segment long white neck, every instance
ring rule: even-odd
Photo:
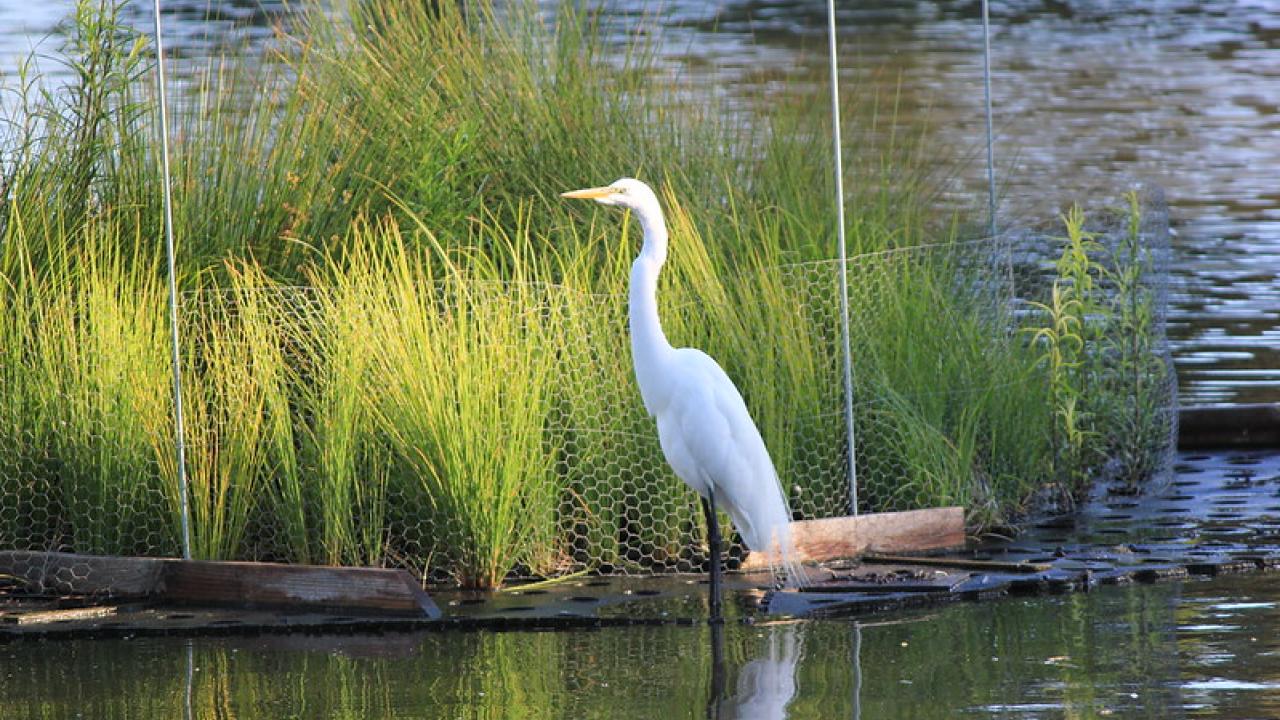
[[[643,247],[632,266],[629,295],[629,318],[633,360],[637,381],[646,407],[652,415],[666,402],[662,392],[663,369],[672,348],[662,329],[658,313],[656,297],[658,277],[667,256],[668,235],[661,209],[655,206],[636,209],[635,214],[641,225],[643,233]]]

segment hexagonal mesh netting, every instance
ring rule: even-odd
[[[322,289],[268,286],[247,277],[229,289],[186,294],[181,302],[193,553],[195,557],[405,567],[431,580],[490,585],[510,576],[545,576],[586,569],[617,573],[689,571],[702,567],[704,552],[696,498],[668,469],[632,379],[624,299],[551,285],[445,285],[403,297],[353,284]],[[849,259],[859,504],[862,510],[903,509],[941,503],[964,503],[983,522],[1045,479],[1043,433],[1055,433],[1040,349],[1017,325],[1044,323],[1032,305],[1011,303],[1012,279],[1026,299],[1047,302],[1058,242],[1028,231],[1013,236],[1015,253],[985,240],[891,250]],[[37,333],[0,367],[0,550],[174,556],[181,548],[163,306],[155,297],[103,296],[117,307],[71,302],[65,311],[80,313],[66,337]],[[706,348],[738,383],[764,434],[797,519],[843,515],[850,510],[841,372],[837,262],[783,266],[733,279],[752,287],[735,297],[761,297],[760,307],[724,304],[675,289],[664,300],[664,321],[674,342]],[[1163,328],[1169,250],[1161,199],[1147,195],[1139,228],[1117,223],[1095,227],[1100,268],[1096,308],[1109,307],[1109,340],[1094,353],[1108,383],[1117,425],[1140,440],[1107,446],[1113,462],[1149,476],[1171,450],[1177,409]],[[7,570],[51,590],[71,591],[76,579],[12,566]]]

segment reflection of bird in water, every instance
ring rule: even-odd
[[[770,627],[764,653],[740,667],[734,692],[714,699],[709,716],[720,720],[767,720],[787,718],[787,707],[797,692],[796,671],[802,656],[802,626],[797,624]],[[718,691],[713,681],[713,693]],[[713,643],[719,639],[713,636]]]
[[[794,583],[803,584],[804,574],[796,560],[790,530],[790,514],[770,456],[740,394],[723,369],[708,354],[693,348],[672,348],[663,332],[658,315],[656,296],[658,275],[667,257],[668,233],[659,200],[646,184],[627,177],[607,186],[563,193],[566,198],[592,199],[601,204],[631,209],[643,229],[643,247],[633,264],[630,283],[629,314],[634,369],[645,407],[656,420],[661,447],[671,467],[684,482],[702,496],[711,547],[711,618],[719,619],[719,531],[715,513],[718,507],[726,510],[749,550],[766,553],[775,569],[783,569]]]

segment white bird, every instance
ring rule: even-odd
[[[668,232],[659,200],[647,184],[625,177],[607,186],[562,193],[563,198],[592,199],[600,204],[628,208],[639,221],[643,232],[643,246],[632,266],[629,296],[629,321],[635,375],[645,407],[656,420],[661,449],[676,475],[703,498],[711,548],[711,617],[719,618],[719,535],[715,512],[718,506],[727,512],[749,551],[765,553],[773,570],[785,572],[793,584],[803,585],[807,581],[795,553],[790,526],[791,515],[769,453],[741,395],[719,363],[696,348],[672,348],[661,327],[656,298],[658,276],[667,258]]]

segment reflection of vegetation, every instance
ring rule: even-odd
[[[870,692],[863,693],[863,717],[941,718],[957,716],[959,708],[1003,708],[1050,705],[1057,717],[1085,719],[1109,717],[1161,718],[1182,707],[1177,688],[1178,656],[1174,635],[1169,631],[1174,622],[1168,587],[1140,587],[1027,602],[995,602],[966,607],[945,620],[895,625],[864,632],[863,677]],[[925,685],[929,690],[903,690],[902,681]],[[892,657],[895,661],[868,663],[865,659]]]
[[[780,694],[793,676],[796,690],[786,707],[790,719],[849,718],[856,700],[863,718],[934,720],[970,715],[1019,716],[1022,708],[1051,706],[1053,718],[1177,718],[1185,701],[1179,688],[1198,647],[1209,657],[1220,657],[1223,645],[1172,631],[1177,625],[1199,623],[1198,617],[1177,618],[1176,585],[1109,588],[1090,594],[954,605],[931,616],[863,626],[857,654],[854,623],[835,621],[764,625],[725,625],[725,693],[731,696],[752,685],[741,680],[749,665],[776,658],[777,684],[760,690]],[[284,717],[377,718],[405,717],[524,718],[706,718],[711,672],[710,628],[672,625],[575,632],[452,632],[320,637],[303,635],[190,640],[192,717]],[[5,717],[184,717],[188,642],[136,639],[7,646],[6,682],[0,685],[0,713]],[[1269,618],[1260,616],[1237,639],[1247,648],[1249,635],[1261,633]],[[1265,663],[1232,678],[1271,680]],[[801,648],[792,671],[785,662],[791,641]],[[855,684],[854,662],[860,663],[861,684]],[[1261,705],[1251,716],[1267,716]],[[740,708],[751,698],[736,696]]]
[[[619,54],[602,42],[593,16],[564,8],[553,25],[537,12],[494,13],[486,3],[378,2],[308,16],[283,62],[208,69],[175,110],[176,190],[194,545],[200,557],[395,564],[481,586],[498,585],[511,570],[542,575],[580,568],[688,568],[698,561],[692,497],[666,469],[632,383],[624,314],[627,268],[638,241],[628,223],[558,201],[554,191],[639,174],[660,186],[672,228],[672,258],[663,280],[663,317],[675,342],[708,348],[740,382],[799,514],[846,513],[835,270],[829,257],[828,135],[805,97],[776,101],[773,116],[753,123],[688,100],[687,88],[665,76],[643,37]],[[79,78],[66,96],[23,94],[0,143],[0,382],[0,536],[8,544],[102,552],[173,553],[177,527],[159,242],[160,209],[142,39],[114,22],[118,4],[81,0],[67,51]],[[1142,300],[1118,309],[1104,333],[1117,349],[1037,369],[1039,350],[1006,332],[1010,322],[990,296],[989,257],[956,240],[955,221],[932,212],[931,159],[920,142],[896,137],[887,151],[864,148],[851,159],[850,267],[863,510],[966,503],[976,524],[999,522],[1016,509],[1045,471],[1053,426],[1093,357],[1119,357],[1128,377],[1145,376],[1146,345],[1120,340],[1151,325]],[[1112,396],[1106,383],[1089,385],[1086,420],[1118,417],[1141,426],[1148,411]],[[1092,461],[1058,452],[1058,469],[1084,478]],[[850,107],[854,135],[884,120]],[[1117,287],[1141,282],[1117,266]]]

